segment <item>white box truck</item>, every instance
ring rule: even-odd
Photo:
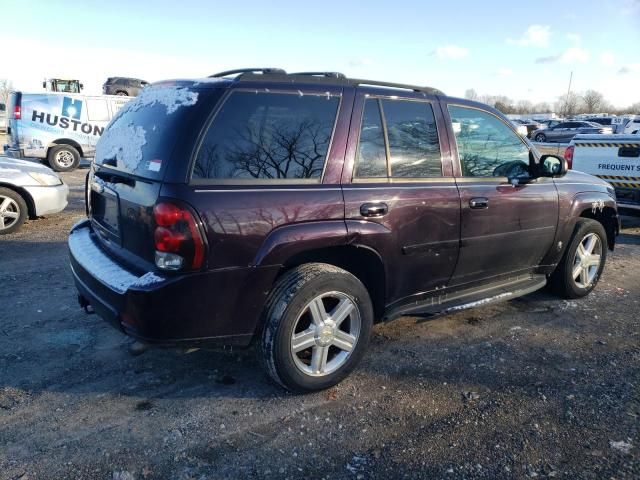
[[[93,157],[95,153],[95,146],[108,122],[129,99],[129,97],[100,95],[93,96],[80,94],[60,93],[28,93],[16,91],[10,93],[8,108],[8,124],[9,144],[4,147],[6,155],[15,158],[36,158],[47,160],[52,169],[61,172],[74,170],[79,165],[81,157]]]

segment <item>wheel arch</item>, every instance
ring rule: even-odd
[[[299,252],[293,255],[284,262],[280,275],[297,266],[307,263],[325,263],[346,270],[360,280],[369,293],[374,311],[374,317],[377,322],[382,319],[385,307],[386,293],[386,276],[383,262],[379,254],[371,248],[358,245],[343,245],[339,246],[312,249]]]
[[[6,188],[12,190],[21,196],[24,200],[27,205],[29,219],[33,219],[37,217],[36,212],[35,203],[33,199],[29,193],[24,189],[18,186],[8,183],[0,181],[0,187]]]
[[[590,208],[585,208],[580,213],[580,218],[588,218],[597,221],[603,225],[607,235],[608,248],[613,251],[616,237],[619,232],[619,225],[617,213],[615,209],[609,206],[603,206],[605,207],[596,209]]]
[[[80,157],[84,157],[82,147],[77,141],[67,138],[61,138],[54,141],[50,143],[50,144],[47,148],[47,153],[46,155],[48,159],[50,149],[60,145],[66,145],[73,146],[79,153]]]

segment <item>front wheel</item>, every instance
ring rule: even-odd
[[[14,191],[10,189],[0,187],[0,235],[12,233],[19,229],[27,217],[27,206],[24,198]]]
[[[80,160],[80,155],[77,149],[70,145],[63,144],[61,145],[57,145],[49,149],[47,159],[49,164],[54,171],[61,172],[66,172],[74,170],[79,166]]]
[[[550,278],[550,285],[553,291],[565,298],[573,299],[583,297],[590,293],[598,282],[605,265],[607,249],[607,241],[606,232],[601,223],[591,219],[581,218],[577,223],[570,243],[563,257]]]
[[[536,133],[535,140],[538,142],[545,142],[546,140],[546,135],[542,133],[538,133],[537,135]]]
[[[312,391],[328,388],[340,382],[356,367],[364,354],[369,338],[373,322],[373,309],[369,295],[365,287],[355,276],[344,270],[328,264],[311,263],[299,266],[286,273],[278,280],[267,301],[263,317],[264,321],[259,350],[260,359],[273,380],[291,391]]]

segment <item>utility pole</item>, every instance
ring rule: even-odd
[[[564,116],[566,117],[568,113],[568,109],[569,103],[568,105],[572,79],[573,71],[571,71],[570,75],[569,84],[566,97],[565,105],[565,109]]]

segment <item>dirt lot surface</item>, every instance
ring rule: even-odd
[[[596,290],[587,299],[566,302],[541,291],[521,299],[433,319],[407,317],[375,328],[371,346],[360,369],[335,389],[310,395],[291,395],[270,384],[250,351],[184,353],[172,350],[152,350],[135,358],[128,353],[129,340],[95,315],[85,315],[77,305],[66,253],[66,235],[72,224],[84,215],[82,183],[86,169],[62,175],[71,186],[70,206],[64,213],[28,222],[21,231],[0,240],[0,479],[83,478],[87,479],[316,478],[572,478],[604,479],[640,478],[640,222],[629,220]]]

